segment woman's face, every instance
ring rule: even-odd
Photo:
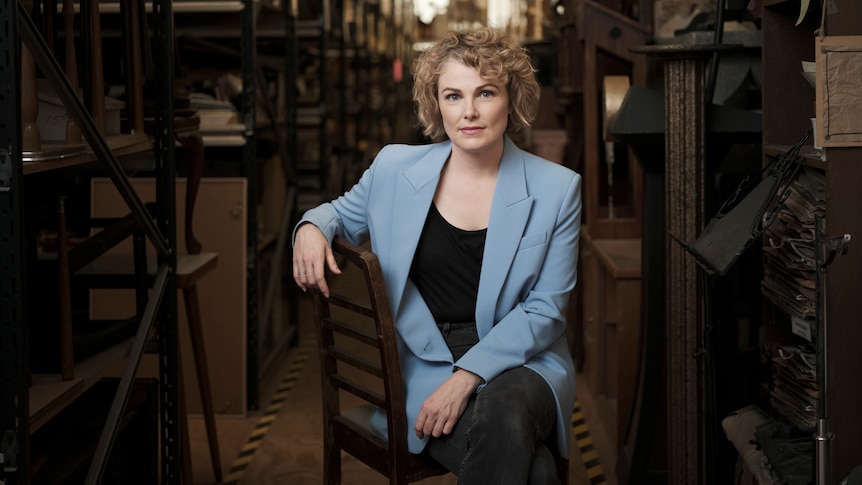
[[[444,129],[456,149],[477,154],[490,149],[501,149],[508,122],[509,100],[505,85],[482,78],[477,70],[467,66],[460,61],[449,59],[444,65],[438,80],[438,98]]]

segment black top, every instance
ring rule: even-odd
[[[463,230],[449,224],[432,203],[419,241],[410,272],[410,278],[417,287],[438,323],[449,322],[471,322],[475,320],[475,312],[480,273],[487,229],[472,231]]]

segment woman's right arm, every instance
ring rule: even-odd
[[[368,201],[377,161],[388,147],[384,147],[371,165],[362,175],[359,181],[348,191],[331,202],[322,204],[306,212],[293,233],[293,276],[298,287],[305,291],[309,288],[318,288],[326,297],[330,296],[325,276],[327,266],[335,275],[341,273],[331,249],[331,241],[337,235],[341,235],[355,244],[360,244],[368,239]]]
[[[329,297],[329,292],[325,277],[325,269],[327,265],[334,274],[340,274],[341,270],[338,266],[329,242],[321,230],[312,223],[307,222],[301,224],[296,230],[294,236],[293,263],[294,279],[299,288],[305,291],[309,288],[318,288],[324,296]]]

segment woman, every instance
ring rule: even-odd
[[[390,145],[383,148],[357,184],[345,194],[305,213],[294,234],[294,278],[300,289],[318,288],[328,296],[325,269],[340,273],[329,243],[338,234],[359,245],[369,239],[382,267],[396,321],[407,399],[407,413],[415,432],[408,437],[411,453],[426,453],[458,475],[463,484],[557,483],[554,454],[568,455],[570,418],[574,400],[574,370],[564,335],[567,301],[575,284],[580,222],[580,176],[568,169],[520,150],[505,132],[525,129],[536,115],[539,89],[528,55],[509,38],[491,28],[449,34],[416,59],[413,94],[424,133],[437,143],[422,146]],[[385,417],[377,415],[372,424],[385,437]]]

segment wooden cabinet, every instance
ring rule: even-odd
[[[612,410],[604,416],[610,421],[603,424],[618,445],[622,446],[622,434],[612,430],[625,430],[633,407],[640,363],[641,323],[640,313],[641,283],[641,239],[593,239],[587,231],[582,231],[582,248],[580,264],[583,280],[589,282],[583,288],[583,372],[594,396],[598,401],[606,400]]]
[[[246,379],[246,280],[245,276],[246,258],[247,181],[243,178],[203,178],[200,183],[194,216],[195,235],[204,252],[218,253],[218,266],[197,283],[204,341],[212,387],[213,406],[216,414],[244,416],[247,410]],[[118,289],[92,289],[91,294],[90,315],[93,320],[108,320],[122,318],[135,311],[134,290]],[[183,302],[180,301],[178,326],[180,330],[180,355],[183,370],[184,387],[188,413],[201,414],[201,406],[189,337]],[[92,181],[91,214],[97,218],[117,217],[122,215],[123,205],[116,190],[109,179],[95,177]],[[155,194],[155,181],[150,178],[131,178],[131,185],[144,202],[153,201]],[[186,180],[177,178],[177,221],[180,226],[184,225]],[[131,253],[131,243],[112,249],[111,256]],[[177,248],[185,248],[184,237],[179,234]]]
[[[862,193],[858,189],[862,179],[862,146],[823,149],[823,162],[813,147],[813,138],[801,151],[806,155],[806,169],[818,172],[825,182],[825,216],[820,234],[811,245],[812,253],[819,252],[824,263],[812,304],[817,310],[811,322],[815,330],[810,347],[818,362],[817,369],[820,398],[816,411],[823,428],[817,433],[824,440],[815,440],[816,444],[824,443],[829,450],[819,472],[829,472],[836,483],[862,462],[859,452],[862,447],[862,419],[858,411],[862,401],[862,388],[858,384],[856,369],[862,368],[862,327],[857,323],[862,307],[857,291],[862,283],[862,252],[853,247],[862,233]],[[798,0],[765,0],[762,4],[763,62],[763,145],[764,163],[770,163],[798,139],[810,126],[810,118],[815,117],[815,90],[801,76],[801,61],[814,61],[820,34],[827,36],[862,36],[862,4],[854,0],[827,1],[824,13],[818,4],[800,12],[809,3]],[[799,345],[809,343],[791,331],[792,320],[800,316],[776,298],[766,298],[764,306],[764,348],[767,359],[776,356],[775,344]],[[844,235],[850,235],[849,252],[841,254]],[[776,411],[772,405],[772,417],[787,419]],[[766,391],[766,406],[774,403]],[[857,128],[862,126],[857,113],[855,121]],[[774,382],[765,382],[763,387],[768,388]],[[835,259],[825,264],[832,255]]]

